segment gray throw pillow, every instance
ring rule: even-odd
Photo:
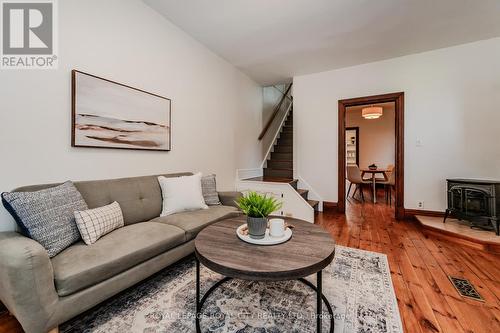
[[[201,180],[203,198],[204,198],[206,204],[210,206],[211,205],[221,205],[221,203],[218,194],[216,190],[216,177],[214,174],[210,174],[212,175],[203,176]]]
[[[14,218],[21,229],[22,233],[38,242],[47,250],[48,254],[51,258],[80,239],[80,234],[75,221],[74,212],[89,209],[83,198],[72,182],[68,181],[58,186],[34,192],[22,192],[2,193],[2,202],[5,207]]]

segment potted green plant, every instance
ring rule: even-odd
[[[267,225],[267,217],[273,212],[281,208],[283,204],[274,198],[251,191],[239,198],[236,202],[238,206],[247,217],[247,224],[249,236],[255,239],[260,239],[264,238]]]

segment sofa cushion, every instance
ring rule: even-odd
[[[162,191],[163,205],[161,216],[167,216],[179,212],[196,210],[201,209],[207,209],[208,207],[205,203],[202,192],[201,181],[202,176],[200,172],[192,176],[172,177],[168,178],[161,176],[157,177]]]
[[[52,259],[56,289],[60,296],[65,296],[98,283],[185,242],[185,231],[172,225],[158,223],[144,222],[123,227],[104,236],[95,243],[91,245],[79,242],[63,251]]]
[[[218,194],[216,190],[216,175],[214,174],[209,174],[211,175],[203,176],[201,180],[202,191],[205,203],[210,206],[215,205],[221,205],[220,199]]]
[[[22,192],[2,193],[2,201],[5,207],[14,218],[20,227],[24,235],[33,239],[38,242],[47,250],[49,257],[53,257],[80,239],[80,234],[78,230],[73,212],[80,210],[86,210],[88,207],[77,188],[69,181],[58,186],[36,191],[26,192]]]
[[[204,209],[193,211],[177,213],[167,216],[155,218],[149,222],[156,222],[174,226],[183,229],[186,233],[187,240],[190,240],[196,237],[197,233],[201,231],[204,227],[228,217],[237,214],[238,210],[237,208],[229,206],[211,206],[207,209]]]
[[[115,200],[112,204],[97,208],[81,211],[74,211],[75,220],[83,240],[88,245],[95,243],[98,239],[114,230],[124,226],[123,214],[119,204]]]

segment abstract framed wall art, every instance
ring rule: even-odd
[[[72,147],[110,148],[167,151],[171,151],[171,100],[167,98],[90,74],[79,71],[72,70]]]

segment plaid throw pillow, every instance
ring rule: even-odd
[[[204,200],[207,205],[221,205],[221,203],[218,194],[216,190],[216,178],[215,174],[210,174],[212,175],[203,176],[201,180],[202,192]]]
[[[87,205],[81,195],[72,182],[69,181],[57,186],[33,192],[22,192],[2,193],[2,200],[3,204],[16,221],[24,235],[37,241],[47,250],[48,254],[51,258],[80,239],[80,235],[74,219],[74,211],[88,209]]]
[[[74,214],[76,222],[82,238],[87,245],[90,245],[94,243],[101,237],[114,230],[124,226],[124,221],[122,211],[119,204],[116,201],[108,205],[98,208],[81,211],[75,211]]]

